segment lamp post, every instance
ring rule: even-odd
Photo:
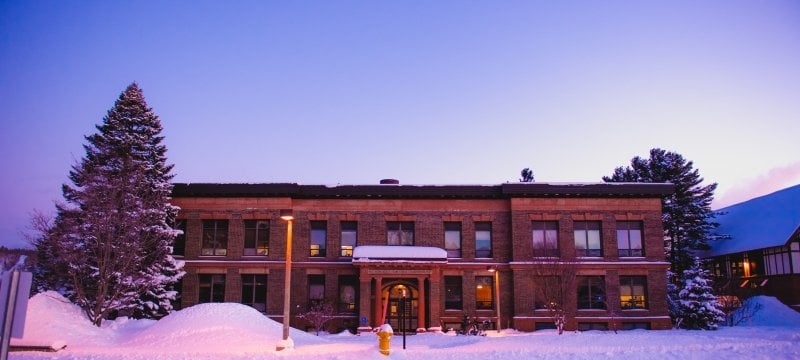
[[[280,351],[294,346],[289,338],[290,310],[291,269],[292,265],[292,226],[294,217],[291,209],[284,209],[280,211],[280,218],[287,222],[286,254],[285,267],[284,301],[283,318],[283,334],[282,339],[276,346],[276,350]]]
[[[499,272],[496,266],[490,266],[487,270],[494,274],[495,286],[494,285],[496,304],[495,304],[497,315],[496,313],[497,319],[496,328],[499,334],[501,327],[500,294],[499,286],[500,288],[499,279]]]

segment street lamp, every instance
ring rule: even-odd
[[[486,269],[490,272],[494,274],[495,284],[495,293],[496,305],[497,319],[497,323],[496,327],[499,335],[501,328],[500,293],[499,286],[500,288],[499,279],[499,272],[496,266],[491,266]]]
[[[294,218],[293,213],[291,209],[282,209],[280,212],[280,218],[287,222],[286,254],[285,267],[284,301],[283,318],[283,333],[282,340],[277,343],[276,350],[279,351],[293,347],[293,342],[289,339],[290,309],[291,270],[292,265],[291,261],[292,253],[292,226]]]

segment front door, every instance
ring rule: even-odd
[[[408,285],[402,284],[392,286],[388,289],[387,320],[392,327],[395,334],[400,334],[404,331],[407,333],[415,333],[417,327],[418,293],[416,289]]]

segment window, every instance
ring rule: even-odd
[[[414,246],[414,222],[387,222],[387,245],[393,245]]]
[[[600,276],[578,276],[578,309],[606,309],[605,296],[605,290],[604,277]]]
[[[462,277],[458,276],[444,276],[445,288],[445,310],[459,310],[463,309],[462,284]]]
[[[182,231],[176,236],[173,242],[173,246],[172,255],[178,255],[183,256],[185,253],[186,225],[186,220],[182,219],[175,220],[173,225],[173,229]]]
[[[589,330],[607,331],[608,329],[608,324],[606,323],[594,322],[579,322],[577,328],[578,331],[591,331]]]
[[[635,221],[618,221],[617,227],[618,257],[640,257],[644,256],[644,253],[642,245],[642,226],[641,222]]]
[[[445,249],[447,253],[448,258],[461,258],[461,223],[455,222],[444,222],[445,234]]]
[[[227,254],[228,232],[228,220],[203,220],[203,237],[202,242],[201,255],[212,256],[223,256]]]
[[[576,255],[580,257],[602,257],[600,228],[601,226],[600,222],[592,221],[576,221],[574,224],[574,238],[576,250]]]
[[[267,290],[266,286],[267,282],[267,275],[259,274],[241,274],[241,290],[242,298],[241,303],[250,306],[263,313],[266,313],[266,295]]]
[[[341,275],[339,278],[339,313],[356,313],[357,295],[357,277],[350,275]]]
[[[245,220],[244,223],[245,228],[244,237],[244,255],[261,255],[265,256],[269,254],[269,221],[265,220]]]
[[[221,274],[198,274],[199,286],[199,303],[224,302],[225,298],[225,275]]]
[[[542,276],[534,278],[534,309],[540,310],[549,309],[553,310],[562,308],[565,299],[563,297],[561,280],[559,276]]]
[[[493,309],[493,298],[494,294],[493,287],[493,276],[475,276],[476,288],[476,309],[480,310],[489,309]]]
[[[475,225],[476,251],[476,258],[492,258],[492,239],[491,222],[476,222]]]
[[[325,275],[308,275],[308,307],[309,309],[313,306],[324,302],[325,288]]]
[[[326,255],[327,224],[325,221],[311,221],[310,244],[310,257],[325,257]]]
[[[620,276],[620,293],[621,309],[647,309],[646,298],[647,289],[645,276]]]
[[[541,257],[559,257],[558,242],[558,223],[555,221],[534,221],[532,224],[532,232],[534,256]]]
[[[351,221],[347,221],[345,222],[341,222],[341,232],[340,257],[352,257],[353,253],[353,250],[357,243],[357,222]]]
[[[782,246],[780,247],[775,247],[764,249],[763,254],[766,275],[773,275],[788,274],[792,273],[791,262],[791,252],[789,246]]]

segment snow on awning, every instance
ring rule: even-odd
[[[389,261],[436,262],[447,262],[447,252],[443,249],[435,247],[401,246],[358,246],[353,251],[353,262]]]

